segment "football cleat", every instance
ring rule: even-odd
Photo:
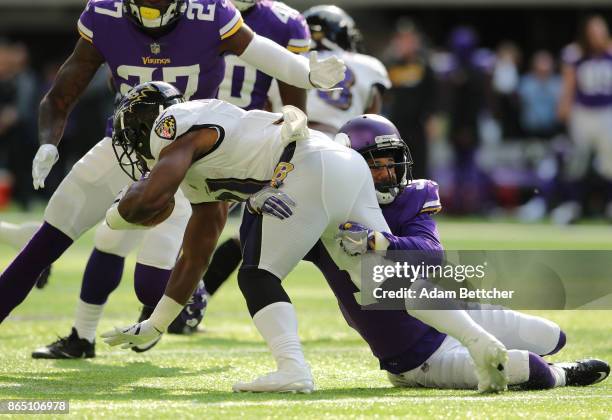
[[[505,367],[508,360],[508,354],[505,346],[492,335],[486,333],[464,344],[468,349],[475,365],[476,374],[478,379],[478,391],[482,393],[491,392],[501,392],[507,390],[508,380],[508,376]]]
[[[48,283],[51,273],[51,266],[50,266],[43,270],[43,271],[39,276],[36,283],[36,288],[41,289],[43,289]]]
[[[560,367],[565,371],[566,377],[566,386],[586,386],[598,383],[606,379],[610,373],[610,366],[604,361],[596,359],[585,359],[570,363],[554,363],[554,366]]]
[[[309,367],[305,365],[304,369],[293,371],[276,371],[260,377],[251,382],[245,383],[240,382],[233,385],[233,392],[266,392],[299,393],[311,393],[314,389],[314,384],[311,372]]]
[[[152,348],[160,341],[162,336],[160,335],[153,340],[147,343],[131,347],[129,348],[133,351],[139,353],[146,352]],[[144,305],[142,309],[139,317],[137,322],[139,323],[149,318],[153,312],[155,308],[151,306]]]
[[[73,327],[69,336],[65,337],[61,337],[56,341],[44,347],[36,349],[31,355],[33,359],[68,359],[91,358],[95,358],[95,342],[89,342],[88,340],[80,338],[75,328]]]

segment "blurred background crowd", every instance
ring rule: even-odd
[[[605,3],[576,1],[546,2],[503,1],[495,5],[475,0],[467,1],[468,6],[448,1],[335,1],[354,17],[363,35],[363,51],[384,61],[394,86],[385,95],[384,114],[393,120],[410,147],[415,161],[414,176],[438,181],[446,214],[515,217],[527,222],[549,217],[562,225],[586,217],[612,219],[612,175],[606,169],[604,147],[576,147],[575,105],[566,92],[571,81],[572,50],[577,46],[593,54],[604,54],[610,47]],[[102,69],[72,114],[60,148],[60,157],[43,192],[34,192],[31,185],[31,161],[37,148],[37,106],[78,37],[75,25],[85,0],[34,1],[0,0],[0,131],[0,208],[12,202],[26,209],[36,200],[46,200],[73,163],[101,138],[106,118],[112,113],[113,97]],[[323,1],[285,1],[299,11]],[[612,145],[612,113],[609,135],[596,141]],[[600,104],[604,110],[612,112],[612,84],[609,103]],[[592,73],[593,82],[612,75]]]

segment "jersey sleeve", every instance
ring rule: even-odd
[[[170,107],[157,117],[154,123],[150,138],[150,147],[152,156],[157,161],[162,150],[179,137],[187,132],[192,126],[191,120],[192,120],[190,113],[177,108]]]
[[[385,232],[382,233],[389,242],[388,250],[427,251],[438,251],[443,250],[439,237],[436,224],[429,214],[420,214],[415,217],[403,223],[401,230],[397,235]]]
[[[442,207],[439,195],[439,187],[437,183],[431,180],[420,180],[425,182],[425,192],[424,196],[425,200],[423,204],[419,213],[423,213],[434,214],[439,212],[442,208]]]
[[[215,21],[218,23],[220,39],[223,40],[235,34],[243,25],[243,20],[241,14],[234,6],[230,0],[220,0],[216,2]]]
[[[362,70],[363,74],[367,75],[369,86],[381,86],[385,89],[391,88],[391,83],[388,72],[385,66],[377,59],[374,57],[360,54],[356,56]]]
[[[310,51],[311,37],[309,29],[305,19],[302,14],[298,14],[297,16],[291,19],[288,23],[290,26],[290,36],[286,48],[290,51],[296,53],[304,53]]]
[[[93,44],[94,34],[94,12],[93,7],[90,2],[88,2],[77,23],[77,29],[80,36],[88,42]]]

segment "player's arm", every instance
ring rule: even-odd
[[[566,122],[570,114],[575,95],[576,83],[576,77],[575,68],[568,64],[564,64],[562,70],[562,87],[560,99],[558,107],[558,116],[561,121]]]
[[[189,300],[203,274],[206,270],[217,243],[219,237],[225,225],[227,217],[227,204],[223,202],[200,203],[192,206],[193,212],[186,229],[183,240],[182,252],[173,270],[164,295],[183,305]],[[172,317],[168,316],[170,323],[178,313]]]
[[[151,221],[157,219],[158,223],[164,220],[163,215],[169,216],[172,210],[173,198],[192,163],[205,153],[211,149],[218,139],[218,132],[213,129],[202,129],[184,134],[162,150],[157,163],[148,176],[133,184],[119,202],[109,209],[106,218],[107,224],[113,229],[126,229],[133,228],[133,225],[153,225]]]
[[[44,187],[44,182],[52,167],[58,159],[57,147],[63,134],[68,116],[80,96],[84,91],[100,66],[105,60],[95,47],[87,41],[82,38],[77,41],[74,51],[61,67],[51,88],[41,101],[39,109],[39,141],[41,145],[34,159],[32,172],[35,189]]]
[[[297,107],[305,113],[307,113],[307,107],[306,109],[307,99],[307,90],[293,86],[288,84],[281,81],[278,81],[279,92],[283,105],[291,105]]]
[[[234,33],[221,41],[220,53],[232,52],[238,56],[247,63],[267,74],[279,80],[302,89],[319,88],[331,88],[344,79],[345,67],[341,60],[333,56],[319,61],[316,54],[312,53],[309,60],[304,57],[292,53],[276,43],[264,37],[255,34],[248,26],[244,24]]]

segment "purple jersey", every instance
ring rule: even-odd
[[[185,12],[171,31],[158,38],[153,38],[142,31],[124,14],[122,2],[110,0],[90,0],[78,22],[78,30],[83,38],[94,45],[105,59],[112,73],[114,83],[121,94],[125,94],[131,87],[144,82],[156,80],[163,81],[173,84],[189,99],[215,98],[224,75],[225,63],[219,51],[221,41],[235,33],[242,25],[242,17],[229,0],[192,0],[187,3]]]
[[[436,250],[441,249],[439,235],[434,220],[429,216],[442,210],[438,190],[438,184],[430,180],[421,179],[412,181],[396,199],[390,204],[381,206],[385,218],[393,234],[383,234],[390,241],[389,250]]]
[[[563,50],[562,57],[564,63],[574,68],[576,76],[575,78],[576,82],[575,101],[579,104],[586,107],[600,108],[607,107],[612,105],[612,51],[607,51],[603,54],[587,56],[581,52],[580,48],[576,45],[572,44]]]
[[[446,335],[414,318],[404,311],[368,311],[361,308],[354,295],[358,290],[348,273],[339,269],[320,240],[305,258],[315,264],[322,272],[337,298],[341,310],[349,325],[357,331],[369,345],[373,353],[380,361],[381,368],[397,374],[416,368],[426,361],[442,343]],[[381,208],[393,235],[385,235],[390,240],[392,249],[419,250],[442,250],[436,225],[430,215],[439,211],[441,207],[437,183],[427,180],[415,180],[391,203]]]
[[[271,40],[295,53],[305,52],[309,50],[310,44],[310,32],[303,16],[297,11],[280,2],[268,0],[261,0],[244,13],[245,22],[256,33]],[[272,77],[248,65],[234,55],[227,55],[225,77],[219,92],[219,98],[247,110],[264,108],[272,80]]]

